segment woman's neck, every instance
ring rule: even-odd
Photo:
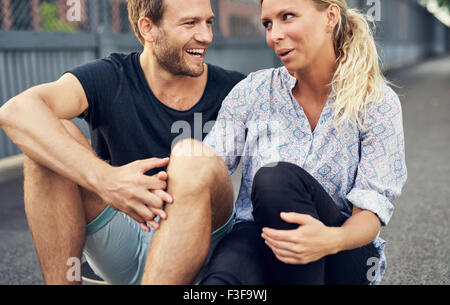
[[[293,90],[294,96],[306,96],[310,102],[314,102],[320,104],[327,100],[331,90],[332,81],[337,67],[336,58],[333,51],[332,54],[326,54],[327,56],[320,55],[315,58],[317,58],[316,62],[310,65],[306,68],[302,70],[294,72],[294,77],[297,79],[297,83]]]

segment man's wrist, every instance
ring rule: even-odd
[[[88,186],[89,189],[94,192],[99,193],[101,192],[101,187],[100,187],[103,181],[109,176],[108,172],[110,171],[111,167],[112,166],[102,160],[98,159],[100,160],[97,160],[92,168],[93,169],[88,172],[86,179]]]

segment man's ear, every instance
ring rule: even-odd
[[[138,21],[138,25],[140,33],[144,40],[151,43],[155,41],[156,39],[156,27],[152,21],[147,17],[140,17]]]

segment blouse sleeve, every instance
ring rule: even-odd
[[[383,226],[387,225],[393,213],[394,207],[392,202],[401,195],[401,190],[407,179],[407,170],[405,162],[404,135],[403,129],[401,104],[397,95],[390,87],[386,86],[384,99],[382,103],[375,106],[370,109],[366,120],[365,130],[361,132],[360,138],[361,152],[360,160],[354,185],[346,197],[348,201],[358,208],[371,211],[378,216]]]
[[[219,156],[223,158],[228,168],[230,175],[236,170],[243,152],[245,144],[245,134],[246,128],[245,126],[249,111],[249,92],[250,88],[248,79],[244,79],[233,88],[223,102],[216,121],[212,129],[202,143],[214,149]]]

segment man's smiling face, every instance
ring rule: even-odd
[[[183,75],[197,77],[203,74],[204,70],[204,57],[207,49],[213,39],[212,24],[215,18],[210,5],[210,0],[165,0],[165,11],[161,24],[157,26],[158,34],[155,40],[153,52],[160,66],[174,75]]]

